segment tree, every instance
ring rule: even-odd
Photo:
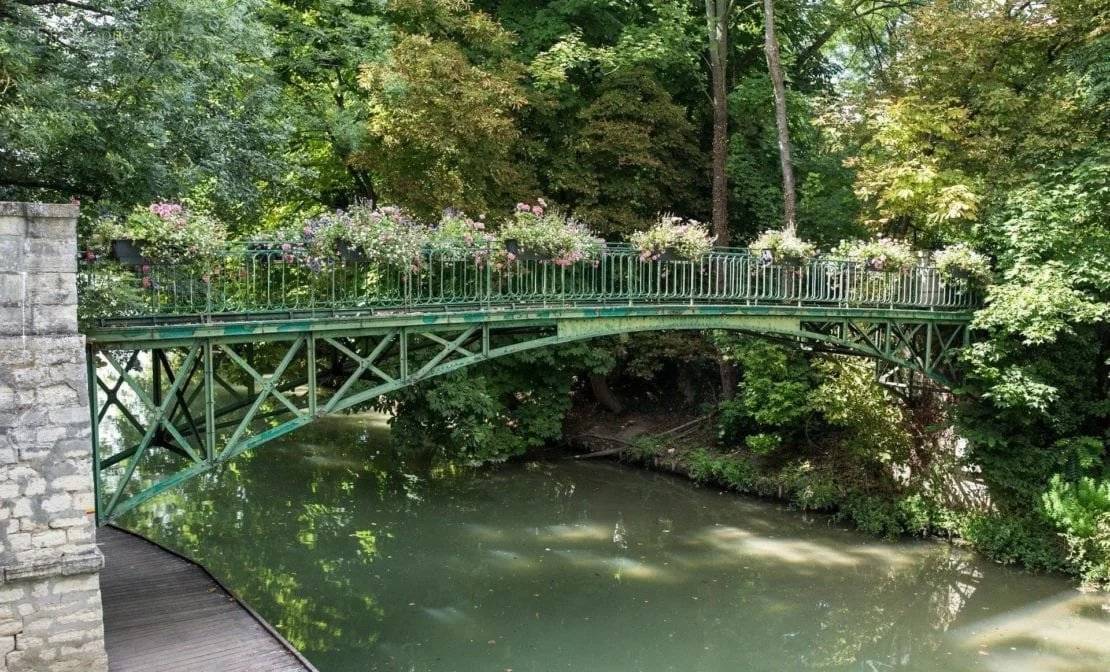
[[[258,19],[259,2],[209,3],[196,0],[91,0],[73,3],[17,1],[0,4],[0,198],[53,199],[80,197],[125,204],[200,190],[225,214],[239,219],[256,212],[262,197],[258,186],[280,174],[279,155],[287,137],[278,106],[278,90],[266,66],[271,34]]]
[[[380,196],[426,216],[436,216],[443,207],[454,206],[476,214],[503,207],[528,194],[530,179],[513,155],[520,133],[515,116],[527,102],[520,84],[521,69],[508,55],[511,37],[486,14],[470,12],[453,2],[412,2],[394,2],[395,43],[384,60],[365,64],[359,79],[368,96],[368,138],[352,162],[378,176]]]
[[[870,225],[882,232],[915,235],[921,242],[967,241],[995,258],[995,279],[973,324],[984,337],[964,354],[967,377],[961,396],[959,425],[999,513],[1021,519],[1023,528],[1037,532],[1046,527],[1042,499],[1056,475],[1070,482],[1083,477],[1107,480],[1110,407],[1110,230],[1110,149],[1108,145],[1110,85],[1104,65],[1110,37],[1103,29],[1106,7],[1088,1],[1027,4],[944,1],[919,9],[898,37],[884,87],[864,107],[869,135],[857,162],[857,191],[871,210]],[[1108,568],[1085,567],[1093,577]]]
[[[728,145],[728,87],[727,82],[729,21],[732,8],[732,0],[705,0],[711,85],[710,94],[712,111],[711,177],[712,193],[712,222],[717,244],[725,247],[730,243],[728,212],[728,181],[726,169]]]
[[[579,112],[572,126],[577,128],[554,158],[551,178],[552,192],[561,202],[573,205],[576,214],[594,225],[601,234],[608,236],[626,236],[633,231],[644,228],[662,212],[688,214],[697,207],[696,178],[703,164],[693,124],[648,70],[641,68],[616,73],[605,80],[595,98]]]
[[[364,64],[384,59],[392,38],[389,22],[380,2],[372,0],[269,0],[259,13],[272,30],[274,47],[269,63],[282,87],[282,110],[296,134],[283,157],[289,167],[282,180],[271,188],[271,197],[277,210],[288,211],[311,209],[321,204],[334,208],[347,206],[354,198],[377,199],[375,176],[352,161],[367,141],[368,94],[358,83],[359,68]]]
[[[785,80],[781,63],[778,40],[775,33],[774,0],[763,0],[765,32],[765,53],[774,93],[774,101],[779,153],[781,166],[784,208],[783,213],[784,230],[794,234],[796,227],[797,200],[792,158],[792,149],[787,118]]]

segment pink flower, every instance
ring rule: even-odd
[[[281,247],[282,251],[287,252],[291,251],[292,247],[293,246],[289,243],[283,243]]]
[[[511,253],[507,253],[507,257],[509,261],[513,261],[516,259],[516,255],[510,252]]]
[[[520,212],[526,212],[530,210],[530,206],[522,202],[516,204],[516,210]]]
[[[544,213],[544,208],[539,205],[536,205],[531,208],[532,213],[538,216],[542,216]]]
[[[162,219],[166,219],[180,214],[184,210],[180,204],[167,202],[161,202],[157,203],[152,203],[149,207],[149,211]]]

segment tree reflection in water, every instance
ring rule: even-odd
[[[132,513],[125,524],[198,559],[251,603],[322,670],[690,670],[963,670],[1042,669],[1025,663],[1053,659],[1061,670],[1083,670],[1105,650],[1092,633],[1110,625],[1110,613],[1100,607],[1044,612],[1065,619],[1051,639],[1024,639],[1052,600],[1077,598],[1059,578],[1020,575],[940,543],[888,544],[835,528],[823,517],[808,516],[691,485],[686,481],[598,463],[539,462],[479,470],[393,458],[384,425],[363,417],[329,419],[237,460],[220,473],[198,479]]]

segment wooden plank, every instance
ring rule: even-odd
[[[273,634],[242,604],[229,594],[202,568],[139,537],[113,527],[102,527],[97,530],[97,541],[107,560],[100,577],[105,626],[105,638],[111,672],[146,672],[152,670],[174,672],[316,672]]]

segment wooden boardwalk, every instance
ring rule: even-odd
[[[201,567],[131,534],[109,527],[100,527],[96,538],[106,558],[106,565],[101,575],[106,644],[111,672],[315,672],[311,666],[288,648],[244,607],[220,587]]]

